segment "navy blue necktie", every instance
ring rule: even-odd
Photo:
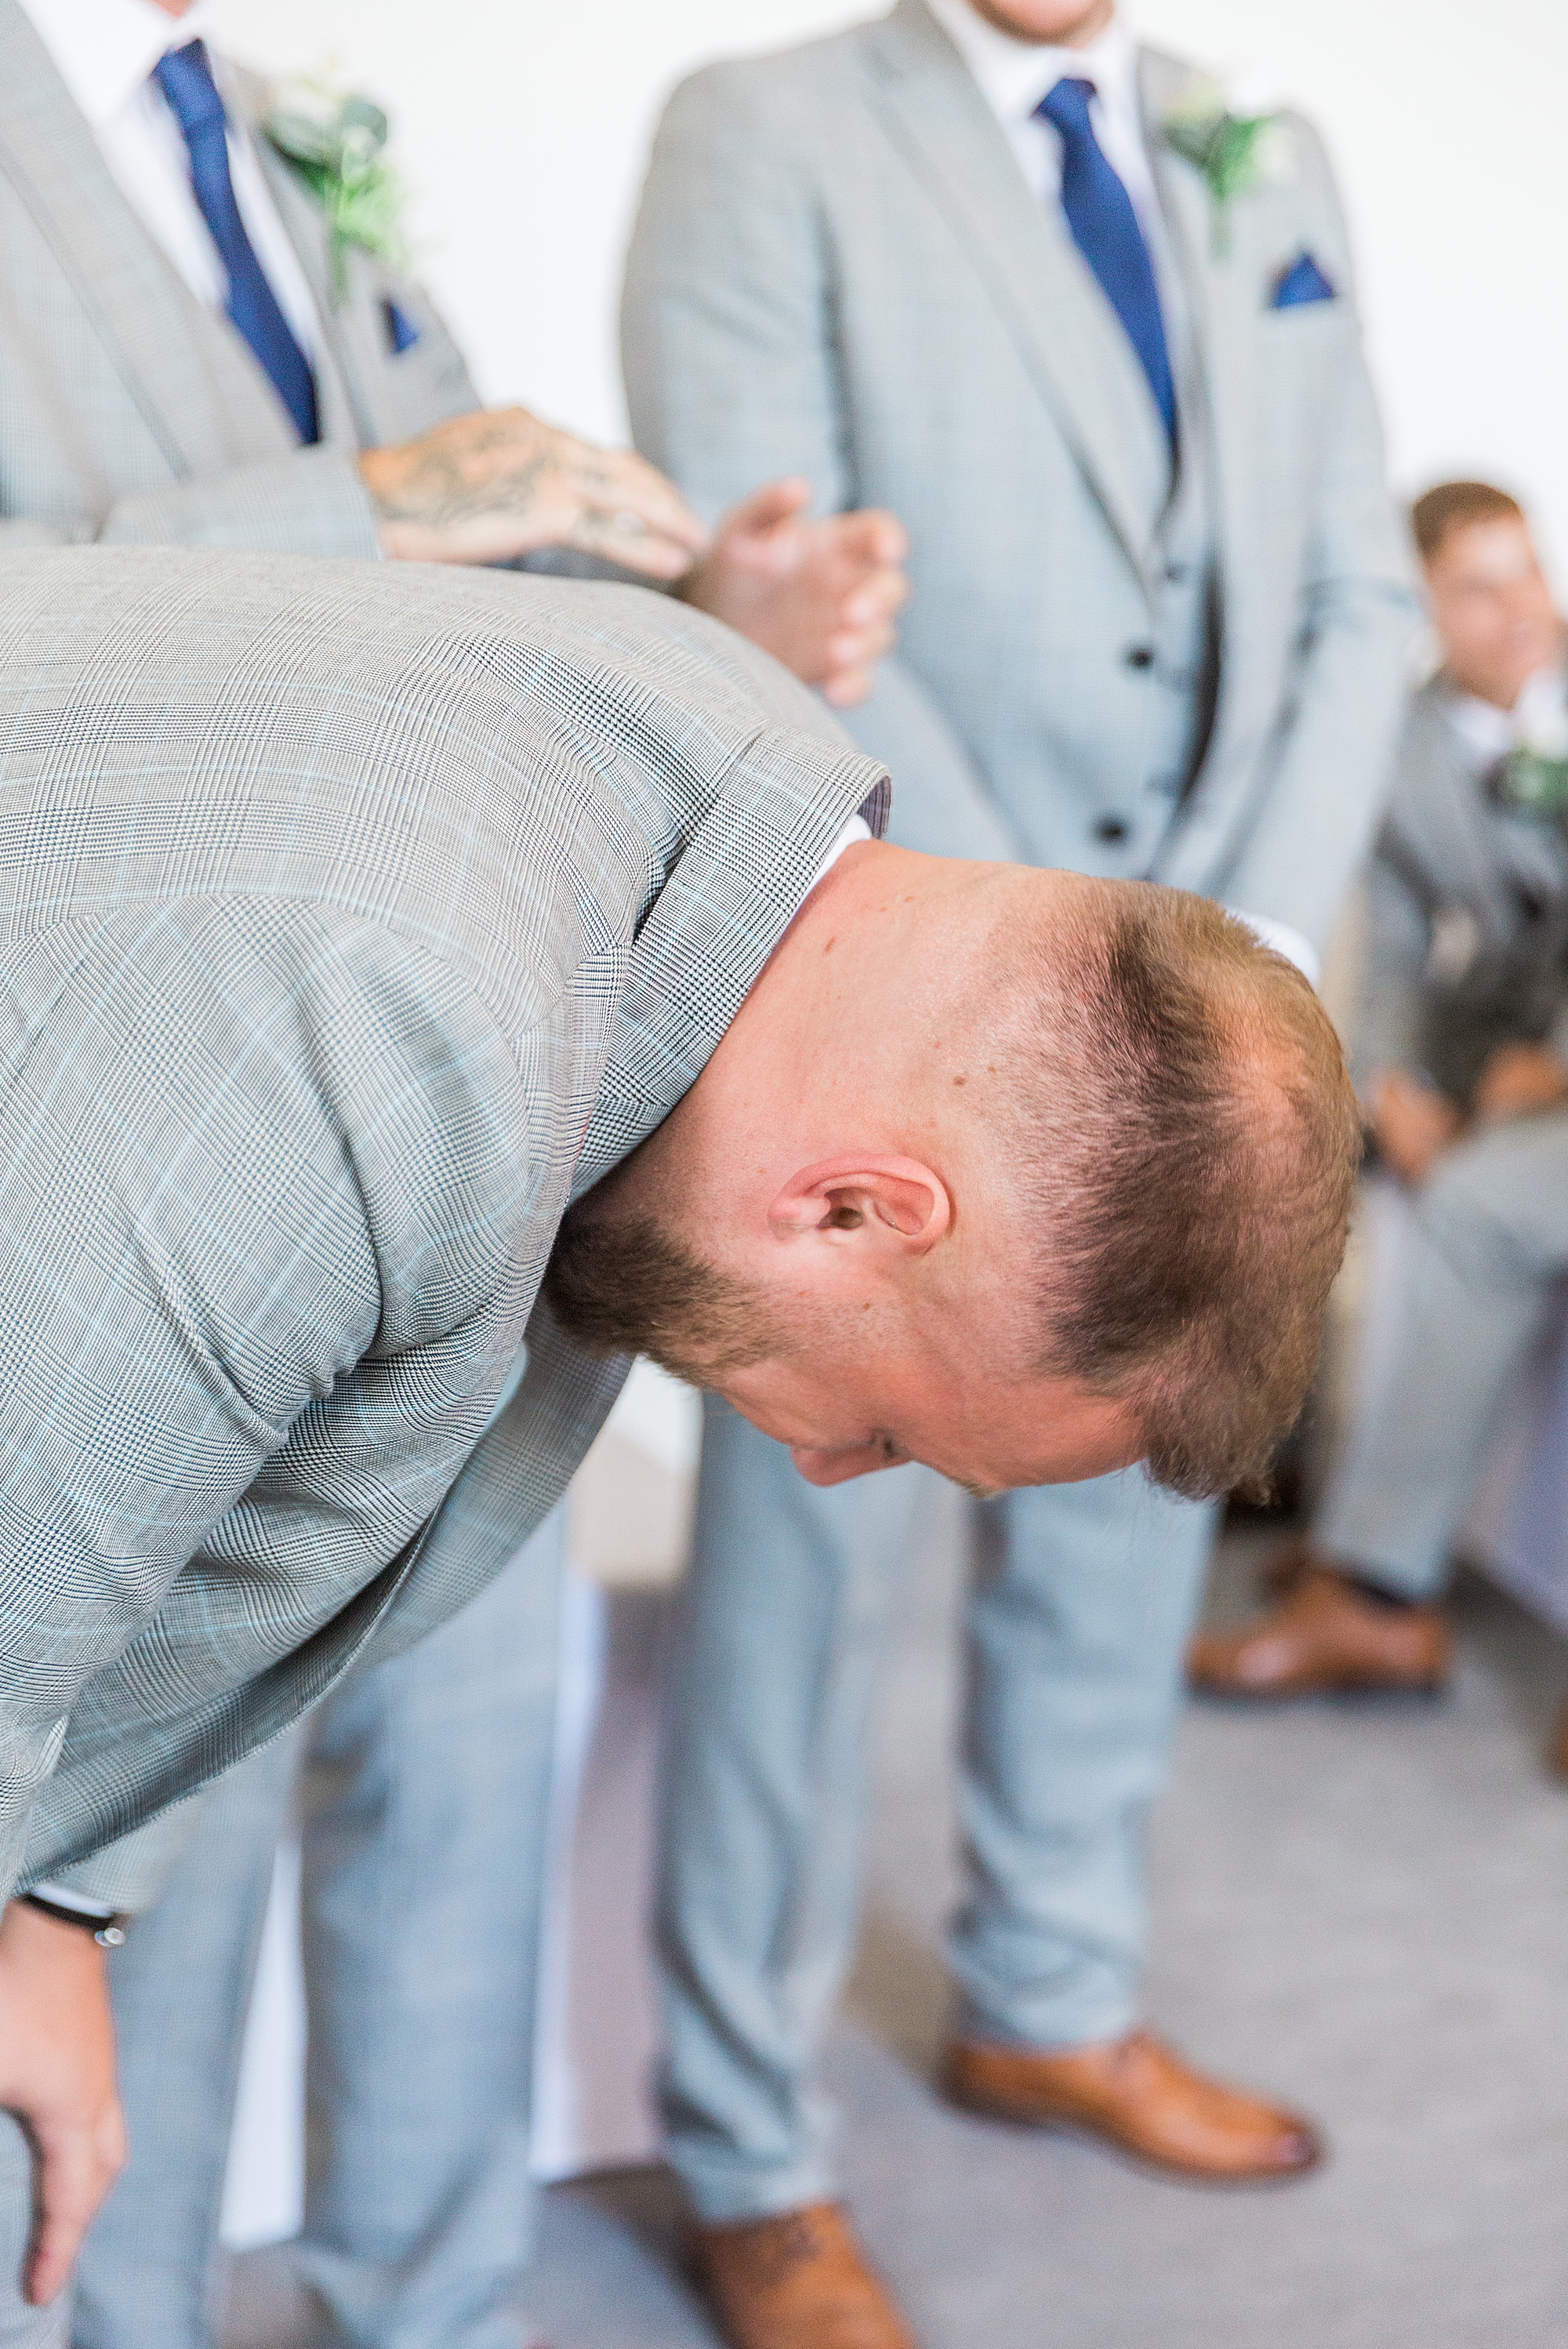
[[[1118,315],[1137,354],[1174,449],[1177,425],[1174,389],[1157,286],[1150,257],[1127,190],[1098,143],[1088,112],[1096,86],[1085,78],[1059,80],[1034,111],[1057,129],[1062,142],[1061,202],[1069,230]]]
[[[224,110],[201,39],[165,55],[153,71],[181,131],[190,154],[193,193],[226,269],[229,281],[228,314],[274,387],[304,444],[319,439],[315,387],[310,365],[290,329],[253,249],[238,206],[231,177]]]

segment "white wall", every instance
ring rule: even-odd
[[[1375,366],[1386,401],[1397,480],[1411,489],[1448,472],[1477,471],[1522,487],[1568,557],[1568,437],[1562,426],[1568,376],[1568,9],[1551,0],[1128,0],[1147,36],[1221,65],[1242,59],[1264,67],[1324,127],[1340,165],[1360,254]],[[340,73],[386,102],[417,201],[411,217],[426,272],[468,348],[487,398],[521,397],[562,420],[603,436],[624,429],[614,350],[614,283],[646,142],[661,98],[677,76],[705,57],[792,42],[873,10],[834,0],[605,0],[555,7],[523,0],[215,0],[219,34],[235,53],[280,70],[335,55]]]

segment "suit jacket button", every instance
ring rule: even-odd
[[[1100,842],[1109,844],[1119,844],[1126,839],[1128,833],[1128,825],[1123,820],[1114,816],[1108,815],[1099,819],[1094,827],[1094,835]]]
[[[1155,657],[1154,647],[1147,644],[1136,644],[1127,648],[1124,657],[1125,666],[1135,670],[1146,670],[1153,665]]]

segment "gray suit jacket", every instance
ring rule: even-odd
[[[1346,236],[1329,171],[1311,128],[1292,118],[1287,175],[1235,199],[1219,251],[1205,183],[1157,135],[1191,69],[1149,50],[1140,68],[1159,187],[1191,344],[1181,388],[1184,430],[1213,488],[1221,614],[1218,698],[1205,758],[1184,801],[1158,746],[1170,738],[1161,696],[1181,695],[1201,727],[1201,679],[1148,661],[1173,593],[1164,527],[1170,466],[1154,410],[1123,330],[1055,211],[1037,203],[985,98],[922,0],[902,0],[889,17],[779,56],[711,67],[678,89],[660,127],[628,263],[622,324],[627,387],[638,444],[710,512],[760,477],[805,472],[827,509],[885,503],[911,527],[913,587],[898,661],[851,730],[894,770],[899,834],[915,845],[1158,877],[1214,894],[1324,939],[1374,826],[1401,697],[1401,657],[1414,608],[1361,349]],[[1338,298],[1293,309],[1270,307],[1277,275],[1305,249],[1332,278]]]
[[[0,543],[160,542],[316,554],[376,554],[372,511],[352,459],[356,449],[398,441],[480,404],[459,352],[422,291],[356,247],[348,254],[346,295],[334,295],[325,212],[253,126],[262,86],[219,63],[232,120],[251,137],[314,295],[323,331],[316,368],[322,445],[302,450],[267,378],[227,319],[211,315],[188,290],[122,192],[33,26],[15,0],[0,0]],[[418,341],[396,353],[386,305],[390,299],[418,329]]]
[[[1561,958],[1568,936],[1568,846],[1557,823],[1501,807],[1462,754],[1444,709],[1446,688],[1439,675],[1412,697],[1400,737],[1391,793],[1367,877],[1368,937],[1356,1046],[1357,1071],[1364,1082],[1382,1069],[1403,1066],[1444,1084],[1461,1078],[1466,1061],[1485,1046],[1484,1025],[1500,1022],[1495,1040],[1549,1037],[1568,1050],[1568,969]]]
[[[701,1070],[846,820],[865,802],[880,830],[886,781],[781,669],[705,617],[647,594],[401,565],[87,548],[0,559],[0,1888],[55,1874],[172,1804],[282,1729],[352,1665],[393,1654],[480,1589],[559,1496],[616,1392],[624,1366],[583,1358],[534,1301],[563,1207],[657,1125]],[[486,1429],[527,1330],[528,1365],[516,1396]]]

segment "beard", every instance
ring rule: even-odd
[[[563,1217],[545,1274],[542,1292],[566,1334],[592,1355],[644,1354],[693,1386],[711,1386],[728,1373],[789,1350],[778,1315],[761,1292],[717,1270],[646,1215],[609,1212],[590,1195]]]

